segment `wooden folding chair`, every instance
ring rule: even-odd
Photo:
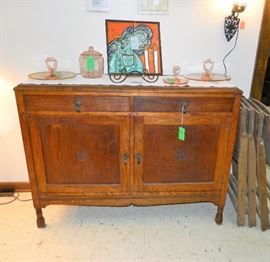
[[[242,103],[243,103],[248,112],[248,132],[247,130],[248,135],[247,162],[248,162],[247,167],[247,190],[248,206],[247,210],[248,216],[248,223],[250,227],[255,226],[256,226],[256,192],[256,151],[254,134],[254,130],[255,112],[254,110],[247,99],[243,97],[242,99]]]
[[[246,182],[247,168],[248,162],[247,164],[248,141],[247,126],[248,112],[244,104],[241,103],[239,124],[238,129],[235,146],[233,157],[232,166],[232,174],[229,179],[229,194],[237,213],[237,223],[240,227],[245,225],[246,194],[247,186]]]
[[[255,134],[256,156],[256,160],[257,182],[258,187],[259,205],[259,213],[261,224],[261,228],[263,231],[269,228],[269,213],[267,199],[267,190],[266,167],[266,156],[265,151],[266,153],[265,146],[263,137],[264,127],[264,122],[266,114],[261,108],[255,100],[249,100],[249,103],[255,111]]]

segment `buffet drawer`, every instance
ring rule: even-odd
[[[234,98],[230,97],[213,97],[209,98],[205,97],[186,97],[188,98],[183,97],[179,98],[171,97],[136,97],[134,103],[134,111],[137,112],[181,112],[183,105],[185,105],[185,110],[189,112],[232,112],[233,110]]]
[[[118,97],[102,96],[98,96],[60,95],[25,95],[24,97],[25,111],[54,111],[77,112],[129,112],[129,97]]]

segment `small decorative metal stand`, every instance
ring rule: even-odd
[[[157,81],[159,77],[159,75],[155,74],[149,74],[147,70],[145,69],[143,73],[136,71],[131,72],[127,73],[126,74],[126,70],[123,70],[121,74],[109,74],[109,76],[110,80],[114,83],[120,83],[124,82],[127,78],[127,77],[132,76],[141,76],[146,82],[153,83]]]

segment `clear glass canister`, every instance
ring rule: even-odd
[[[103,76],[104,72],[104,59],[101,53],[95,51],[93,47],[88,47],[90,48],[82,53],[81,54],[79,59],[80,67],[80,71],[82,76],[88,78],[98,78]]]

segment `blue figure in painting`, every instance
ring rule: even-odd
[[[144,54],[144,50],[149,48],[153,34],[152,30],[146,25],[141,24],[136,26],[130,26],[125,29],[120,37],[110,42],[108,46],[108,64],[109,74],[117,74],[140,73],[144,73],[144,67],[142,62],[139,57]]]

